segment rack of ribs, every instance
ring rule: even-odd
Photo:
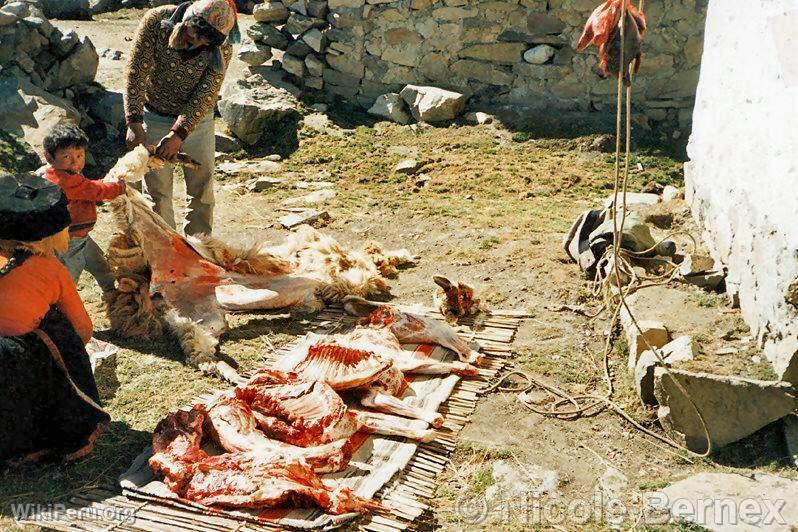
[[[384,412],[426,421],[436,427],[440,427],[444,420],[440,414],[409,405],[397,397],[407,386],[403,374],[389,357],[383,358],[375,352],[375,346],[356,344],[363,348],[351,347],[351,334],[318,335],[310,333],[278,362],[275,369],[286,372],[294,372],[307,380],[317,380],[325,382],[337,391],[350,390],[359,397],[362,405]]]
[[[226,393],[211,401],[207,406],[207,415],[204,427],[210,438],[228,452],[267,452],[273,456],[293,461],[304,460],[315,472],[324,473],[341,471],[347,467],[352,456],[353,448],[348,439],[339,439],[323,445],[304,448],[268,438],[258,427],[257,419],[247,404],[236,397],[234,393]]]
[[[471,348],[466,341],[459,337],[454,329],[448,325],[437,320],[412,313],[400,311],[394,307],[371,302],[357,296],[346,296],[343,301],[345,310],[353,315],[362,317],[361,324],[375,329],[386,328],[390,330],[401,343],[435,344],[440,345],[454,351],[463,362],[479,365],[483,357],[478,351]]]
[[[236,397],[244,402],[251,409],[260,429],[270,438],[301,447],[319,446],[350,437],[358,431],[406,437],[427,442],[435,438],[435,431],[414,428],[404,419],[394,416],[370,416],[366,412],[350,410],[331,386],[325,382],[303,380],[296,374],[264,369],[255,373],[248,382],[235,388]]]

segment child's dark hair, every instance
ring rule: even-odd
[[[85,133],[76,125],[70,122],[66,122],[53,127],[43,140],[43,147],[46,152],[54,157],[57,151],[68,148],[88,148],[89,140]]]
[[[207,39],[209,43],[207,46],[213,48],[220,46],[225,41],[226,36],[215,28],[203,18],[199,16],[191,16],[183,22],[187,26],[193,27],[198,37],[203,37]]]

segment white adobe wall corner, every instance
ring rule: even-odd
[[[694,216],[704,229],[704,238],[716,257],[728,267],[730,289],[738,291],[743,316],[763,345],[767,356],[780,378],[798,383],[798,282],[791,285],[798,277],[798,0],[710,0],[706,22],[704,48],[688,153],[690,160],[685,166],[686,193]]]

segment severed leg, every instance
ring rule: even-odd
[[[462,362],[441,362],[433,360],[407,357],[400,359],[393,359],[394,365],[396,367],[404,373],[436,375],[455,374],[468,377],[475,377],[479,375],[478,368],[468,363]]]
[[[384,393],[384,391],[376,387],[370,387],[360,399],[362,405],[369,408],[373,408],[382,412],[423,420],[428,422],[434,427],[440,427],[443,423],[443,416],[438,413],[411,406],[395,396]]]
[[[360,430],[364,432],[385,435],[405,437],[423,442],[429,442],[434,440],[436,436],[436,431],[429,429],[419,429],[411,426],[412,422],[408,421],[407,419],[396,416],[360,410],[350,410],[355,416],[360,426]]]

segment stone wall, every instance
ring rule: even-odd
[[[727,285],[730,292],[738,297],[744,318],[756,335],[780,378],[798,383],[798,227],[795,220],[798,209],[798,42],[795,30],[798,25],[798,0],[771,0],[763,3],[746,0],[711,0],[707,15],[706,42],[696,100],[693,129],[688,149],[690,161],[686,166],[687,197],[694,215],[705,230],[705,240],[728,269]]]
[[[310,87],[349,98],[369,107],[380,94],[397,91],[407,84],[431,85],[461,91],[478,100],[560,110],[592,110],[614,105],[615,82],[600,77],[595,46],[580,55],[574,49],[585,22],[599,0],[488,0],[285,0],[285,5],[274,0],[255,10],[255,19],[262,22],[250,31],[250,36],[261,44],[286,51],[282,67]],[[644,120],[689,126],[702,48],[706,0],[663,0],[648,2],[645,9],[649,22],[642,69],[635,83],[635,105],[646,113]]]
[[[41,156],[43,136],[54,126],[64,121],[71,121],[80,125],[90,137],[92,149],[105,161],[96,161],[90,153],[87,159],[90,167],[96,167],[95,162],[108,166],[116,152],[107,146],[116,144],[124,119],[121,93],[107,91],[93,82],[100,62],[98,54],[89,37],[80,38],[74,30],[63,32],[52,25],[45,14],[41,0],[0,0],[0,129],[23,138]]]

